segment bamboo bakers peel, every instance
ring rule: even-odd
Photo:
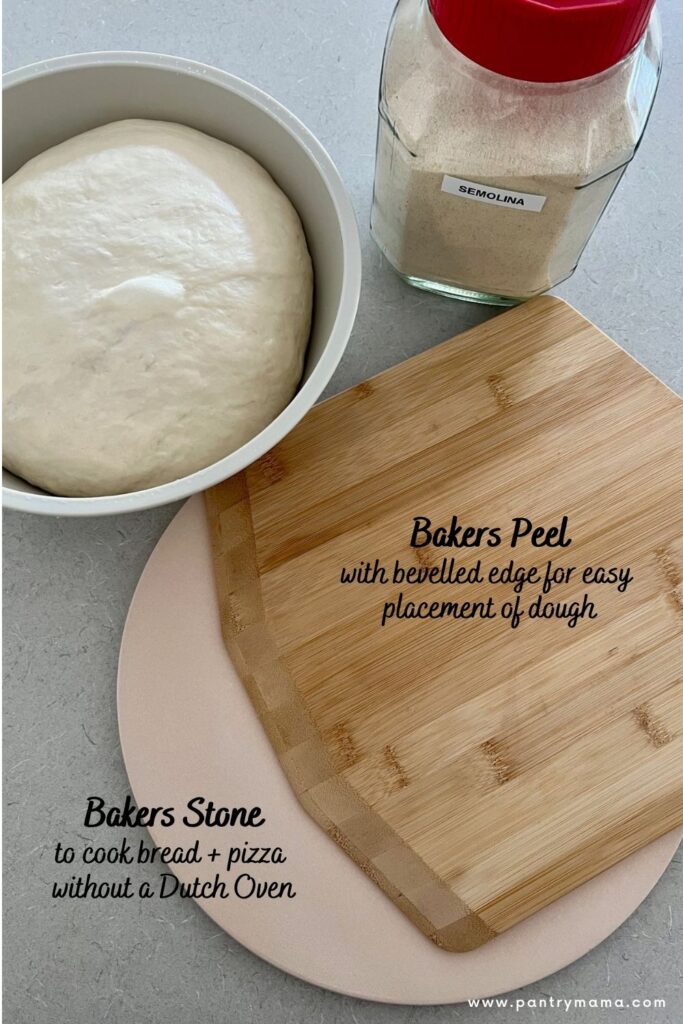
[[[541,298],[494,319],[317,406],[279,446],[243,473],[206,493],[224,641],[301,804],[422,931],[445,950],[467,950],[480,945],[683,821],[683,684],[680,679],[683,596],[682,470],[683,410],[677,396],[560,299]],[[450,548],[433,543],[439,524],[446,544],[456,522],[499,531],[501,542]],[[410,617],[395,609],[456,603],[483,610],[493,594],[495,615]],[[549,564],[561,583],[544,596],[541,581],[515,590],[514,570],[545,572]],[[561,612],[589,600],[597,617],[561,618]],[[558,605],[554,617],[530,617],[535,598]],[[526,612],[516,629],[502,611],[517,600]],[[354,582],[341,583],[341,570],[359,569]],[[514,521],[523,535],[511,546]],[[610,581],[609,568],[630,574]],[[456,582],[458,566],[472,575]]]

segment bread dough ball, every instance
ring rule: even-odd
[[[106,125],[66,141],[28,162],[4,186],[5,307],[4,312],[4,462],[7,469],[46,490],[69,497],[126,493],[171,481],[219,460],[256,435],[286,407],[301,377],[311,318],[313,271],[302,227],[294,207],[264,169],[246,153],[190,128],[165,122],[128,120]]]

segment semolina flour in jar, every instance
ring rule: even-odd
[[[518,81],[483,69],[458,52],[440,32],[424,0],[402,0],[398,7],[385,54],[381,94],[372,229],[377,242],[397,271],[418,284],[484,293],[481,298],[520,299],[541,293],[569,276],[636,147],[654,96],[658,66],[658,41],[650,32],[627,58],[602,74],[577,82],[543,83]],[[521,201],[482,201],[463,191],[452,194],[443,190],[445,175],[479,186],[488,186],[493,197],[506,190],[526,195],[539,210],[521,207]]]

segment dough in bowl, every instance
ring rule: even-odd
[[[301,376],[311,320],[313,273],[302,225],[292,205],[267,172],[245,152],[187,127],[163,122],[128,120],[102,126],[62,143],[29,161],[4,186],[5,307],[4,312],[4,466],[44,490],[67,496],[93,496],[127,492],[165,483],[200,469],[229,454],[262,430],[289,402]]]

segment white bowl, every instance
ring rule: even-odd
[[[323,147],[296,117],[261,90],[223,71],[195,62],[170,56],[131,52],[101,52],[68,56],[34,64],[4,75],[3,179],[10,175],[36,154],[83,131],[126,117],[173,121],[187,125],[244,149],[264,165],[293,202],[303,222],[315,270],[315,308],[305,370],[299,389],[284,411],[254,438],[229,455],[199,471],[159,486],[124,494],[86,498],[59,497],[44,492],[3,470],[3,504],[7,507],[40,514],[88,516],[139,510],[169,503],[205,489],[241,471],[280,441],[315,403],[332,376],[348,343],[358,304],[361,275],[360,241],[352,205],[338,172]]]

